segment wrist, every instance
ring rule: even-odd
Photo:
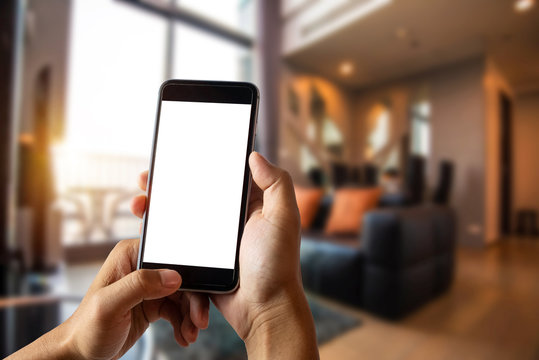
[[[264,307],[252,322],[251,328],[244,340],[247,350],[250,359],[269,359],[273,358],[314,359],[318,358],[318,352],[314,324],[310,310],[302,288],[298,286],[297,288],[283,291]]]
[[[85,359],[80,353],[77,348],[75,338],[75,332],[70,327],[71,323],[69,318],[67,321],[59,326],[55,330],[59,332],[56,334],[55,339],[58,345],[57,352],[58,350],[58,359],[74,359],[72,360]]]
[[[25,359],[81,359],[81,357],[75,350],[71,337],[71,332],[66,330],[66,324],[61,324],[61,325],[40,337],[30,344],[21,349],[10,356],[6,359],[12,360]]]
[[[74,334],[69,328],[69,319],[68,322],[62,324],[43,336],[44,353],[48,355],[44,358],[65,359],[74,359],[72,360],[82,359],[82,356],[76,350],[75,342],[73,338]]]

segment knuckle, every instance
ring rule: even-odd
[[[130,245],[129,240],[122,240],[118,242],[113,249],[113,252],[124,252],[129,246]]]
[[[279,183],[279,187],[284,191],[284,193],[290,196],[294,196],[293,180],[292,179],[291,175],[285,170],[281,170],[281,174],[279,175],[277,183]]]
[[[113,249],[111,253],[118,254],[128,254],[130,255],[132,250],[136,249],[138,252],[138,245],[139,239],[126,239],[118,242]]]
[[[274,177],[270,189],[273,188],[288,187],[292,185],[292,181],[290,176],[287,171],[284,170],[280,168],[276,168],[276,172],[274,173]]]
[[[141,290],[143,294],[147,294],[150,293],[152,287],[151,286],[152,283],[150,273],[146,270],[139,270],[134,273],[134,275],[132,278],[131,286],[133,286],[133,287]]]
[[[100,296],[100,292],[98,291],[91,297],[90,302],[90,307],[92,310],[97,321],[98,320],[99,321],[107,319],[108,315],[108,310],[106,302],[104,301],[102,296]]]
[[[292,186],[292,178],[290,174],[285,170],[281,169],[282,173],[281,174],[281,178],[283,182],[286,186]]]

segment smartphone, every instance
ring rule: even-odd
[[[259,92],[255,85],[243,82],[169,80],[161,84],[147,187],[148,202],[143,221],[139,253],[138,268],[147,269],[169,268],[178,271],[183,280],[180,290],[186,290],[223,293],[235,290],[239,282],[239,247],[246,219],[251,179],[248,158],[253,149],[257,119]]]

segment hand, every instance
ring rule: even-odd
[[[199,330],[207,327],[209,306],[207,297],[177,291],[181,284],[181,276],[173,270],[136,270],[136,266],[139,243],[139,239],[121,241],[111,252],[89,289],[77,310],[66,322],[13,355],[8,359],[49,358],[82,359],[116,359],[122,356],[141,336],[151,323],[161,318],[168,320],[173,326],[175,339],[181,345],[185,346],[195,341]]]
[[[250,358],[262,356],[314,359],[318,357],[313,320],[302,287],[299,259],[300,236],[299,217],[292,182],[288,173],[272,165],[258,153],[252,153],[249,162],[254,182],[251,191],[249,205],[249,218],[244,230],[240,248],[240,283],[237,291],[231,294],[211,295],[212,300],[241,338],[245,341]],[[146,206],[146,197],[142,195],[133,199],[131,209],[137,216],[142,217]],[[140,175],[139,184],[142,189],[146,190],[148,172]]]

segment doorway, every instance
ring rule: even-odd
[[[500,113],[500,222],[500,235],[505,236],[510,234],[512,229],[511,223],[512,205],[512,129],[512,124],[513,104],[510,98],[504,93],[500,93],[499,99]]]

